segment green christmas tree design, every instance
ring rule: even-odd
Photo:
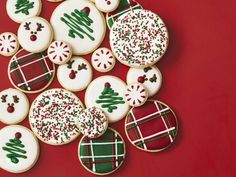
[[[32,9],[34,6],[34,2],[30,2],[30,0],[17,0],[16,5],[15,4],[16,9],[15,13],[17,14],[21,12],[22,13],[26,15],[29,15],[29,9]]]
[[[11,162],[17,164],[19,162],[19,158],[27,159],[26,158],[28,157],[24,154],[26,154],[26,151],[22,149],[25,147],[22,143],[20,139],[21,137],[21,133],[17,132],[14,139],[10,139],[8,143],[6,143],[6,147],[1,148],[3,149],[3,150],[8,152],[7,157],[10,158]]]
[[[99,99],[95,101],[97,102],[95,103],[101,104],[102,109],[103,108],[107,108],[109,113],[112,113],[114,109],[115,111],[117,108],[116,104],[117,105],[119,104],[123,104],[125,103],[122,97],[119,97],[119,94],[112,89],[110,83],[106,82],[108,83],[105,83],[105,85],[104,89],[99,97]]]

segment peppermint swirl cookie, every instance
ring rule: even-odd
[[[55,145],[62,145],[70,142],[74,140],[80,133],[76,125],[78,116],[83,109],[82,103],[77,96],[70,92],[63,89],[52,89],[44,92],[36,98],[32,105],[29,115],[29,119],[31,127],[33,131],[39,139],[48,144]]]
[[[111,48],[116,58],[122,63],[128,66],[135,67],[142,67],[149,66],[154,64],[163,56],[167,49],[169,39],[167,29],[164,23],[160,17],[152,12],[147,10],[134,10],[121,16],[117,19],[112,27],[110,34],[110,42]]]

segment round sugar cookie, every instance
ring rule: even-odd
[[[17,38],[15,34],[9,32],[5,32],[5,33],[0,34],[0,55],[7,56],[11,56],[13,55],[18,51],[19,47],[19,43]]]
[[[54,29],[55,40],[61,40],[66,42],[71,45],[74,55],[83,55],[91,53],[99,47],[105,36],[106,29],[105,20],[103,14],[99,12],[93,3],[87,0],[69,0],[71,1],[66,1],[60,4],[54,11],[51,18],[51,23]]]
[[[104,134],[107,129],[108,125],[108,120],[105,114],[101,109],[95,107],[91,107],[86,109],[79,115],[78,122],[78,126],[82,134],[83,134],[89,138],[97,138]]]
[[[22,47],[23,48],[29,52],[36,53],[45,51],[51,43],[53,39],[53,31],[51,25],[44,19],[40,17],[35,17],[28,19],[21,23],[21,24],[18,30],[18,38],[19,42]]]
[[[126,154],[125,143],[123,139],[119,133],[113,129],[109,128],[108,128],[106,132],[100,137],[96,139],[89,139],[88,137],[84,136],[79,143],[78,152],[79,159],[84,168],[90,172],[97,175],[107,175],[112,173],[116,171],[123,163]]]
[[[28,114],[29,110],[29,103],[28,99],[25,94],[18,90],[16,89],[10,88],[0,92],[0,121],[1,121],[6,124],[16,124],[24,120]]]
[[[129,140],[133,145],[142,150],[150,152],[158,152],[163,150],[170,146],[174,141],[177,135],[178,128],[178,124],[176,116],[174,112],[165,104],[159,101],[147,101],[143,106],[139,107],[132,108],[127,115],[125,122],[125,126],[126,134]]]
[[[60,41],[55,41],[51,44],[50,45],[48,49],[48,51],[47,53],[50,60],[54,63],[59,65],[64,64],[70,60],[72,56],[72,50],[70,46],[66,42]]]
[[[169,38],[167,29],[164,23],[160,17],[152,12],[148,10],[135,10],[124,14],[117,19],[112,27],[110,34],[110,42],[111,48],[116,58],[122,63],[128,66],[133,67],[144,67],[154,65],[165,53],[167,49]]]
[[[132,11],[136,9],[142,9],[142,6],[140,4],[133,0],[120,0],[120,2],[118,8],[114,11],[110,12],[106,14],[106,20],[108,28],[111,29],[111,28],[116,20],[117,19],[122,15],[125,13]]]
[[[148,97],[148,92],[147,92],[145,87],[142,84],[138,83],[134,83],[129,85],[128,85],[126,90],[125,93],[125,97],[126,101],[129,105],[133,107],[137,107],[141,106],[147,101]]]
[[[92,61],[92,67],[93,65],[94,69],[100,72],[107,72],[113,69],[115,65],[115,63],[116,61],[114,56],[113,55],[111,50],[107,48],[100,48],[98,49],[93,53],[91,63]]]
[[[16,53],[12,58],[9,63],[8,70],[8,75],[11,82],[14,87],[26,93],[36,93],[40,92],[48,87],[52,81],[54,77],[55,67],[53,63],[48,58],[46,53],[30,53],[22,49]]]
[[[22,173],[31,169],[37,161],[39,156],[40,150],[37,138],[34,135],[29,129],[22,126],[16,125],[10,125],[12,126],[7,126],[1,129],[0,132],[0,168],[12,173]]]
[[[69,143],[77,138],[80,132],[76,125],[79,115],[83,109],[83,105],[79,98],[74,94],[66,90],[62,89],[52,89],[44,92],[37,97],[32,104],[29,115],[29,120],[31,128],[37,137],[42,141],[48,144],[53,145],[61,145]]]
[[[72,59],[65,64],[58,67],[57,76],[59,83],[66,89],[72,91],[79,91],[83,90],[88,86],[92,79],[92,69],[89,63],[84,59],[80,57],[72,57]]]
[[[159,90],[161,87],[162,81],[162,77],[161,73],[157,67],[155,66],[150,66],[152,67],[140,68],[130,68],[127,74],[127,84],[131,84],[137,82],[138,82],[144,85],[148,92],[148,96],[150,97],[155,95]]]
[[[121,0],[95,0],[95,4],[97,8],[101,11],[105,13],[111,12],[118,8],[120,1]]]
[[[91,82],[86,91],[85,96],[85,103],[87,107],[91,107],[93,106],[97,107],[101,109],[105,112],[107,117],[108,117],[109,123],[113,123],[118,121],[125,117],[125,116],[129,110],[129,105],[125,102],[125,98],[124,94],[126,89],[126,85],[122,80],[117,77],[108,75],[104,76],[102,76],[97,78]]]
[[[6,7],[7,13],[10,18],[14,21],[18,23],[20,23],[24,21],[29,18],[37,16],[41,13],[42,4],[41,0],[7,0]]]

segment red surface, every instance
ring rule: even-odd
[[[163,75],[163,85],[160,91],[155,97],[163,101],[173,108],[179,117],[180,127],[180,131],[176,143],[169,149],[160,153],[145,153],[135,148],[130,144],[125,136],[124,129],[124,120],[111,126],[119,131],[125,139],[127,146],[127,158],[124,165],[115,173],[108,176],[127,177],[133,176],[170,177],[232,177],[236,175],[234,168],[235,164],[234,147],[236,146],[235,131],[234,131],[236,123],[235,115],[236,97],[236,76],[235,72],[236,60],[236,54],[235,50],[236,44],[236,30],[235,12],[236,2],[232,0],[219,1],[213,0],[192,1],[186,0],[139,0],[143,7],[151,10],[157,13],[163,18],[166,23],[170,33],[170,43],[168,51],[158,65]],[[95,175],[90,174],[81,166],[77,156],[77,146],[80,138],[68,145],[56,147],[40,143],[41,149],[40,159],[33,169],[24,174],[14,175],[6,172],[0,169],[0,177],[6,177],[18,176],[25,177],[40,177],[44,176],[53,177],[79,176],[86,177]],[[9,19],[6,14],[5,7],[6,0],[0,0],[0,11],[1,15],[0,24],[0,32],[9,31],[16,32],[18,25]],[[5,89],[11,86],[7,76],[7,65],[10,58],[0,57],[0,63],[1,77],[0,90]],[[49,19],[52,12],[57,3],[50,3],[44,0],[42,16]],[[114,70],[107,74],[114,74],[124,79],[128,68],[118,63]],[[56,79],[49,88],[60,87]],[[108,46],[108,34],[102,46]],[[29,96],[31,102],[36,96],[36,94]],[[22,125],[29,126],[26,118]],[[82,100],[84,92],[77,94]],[[103,74],[95,73],[95,77]],[[6,125],[0,124],[0,128]]]

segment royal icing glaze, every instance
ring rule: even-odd
[[[91,107],[93,106],[97,107],[101,109],[105,112],[107,117],[108,117],[109,123],[113,123],[118,121],[122,119],[125,116],[129,109],[129,105],[125,102],[125,97],[124,95],[126,87],[125,83],[120,79],[119,78],[114,76],[106,75],[107,76],[102,76],[92,81],[88,87],[85,94],[85,103],[87,107]]]
[[[39,147],[38,142],[36,138],[30,130],[22,126],[14,125],[10,126],[8,126],[1,129],[0,132],[0,168],[13,173],[21,173],[26,171],[30,169],[35,164],[38,159],[39,153]]]
[[[36,93],[47,88],[52,81],[54,76],[55,67],[54,65],[49,59],[45,53],[30,53],[22,49],[13,56],[9,64],[8,68],[8,72],[9,78],[13,86],[20,90],[24,92],[31,93]]]
[[[135,1],[131,0],[120,0],[119,6],[118,7],[115,11],[107,13],[106,15],[106,19],[107,25],[110,29],[111,28],[116,20],[117,19],[122,15],[128,12],[132,11],[136,9],[142,9],[142,6]]]
[[[119,6],[120,0],[95,0],[95,4],[98,9],[103,12],[106,13],[114,11]]]
[[[112,70],[115,65],[115,61],[116,62],[114,57],[110,49],[106,48],[100,48],[98,49],[93,53],[92,58],[92,66],[98,71],[103,72],[107,72],[111,70]]]
[[[77,96],[70,92],[63,89],[52,89],[44,92],[36,98],[31,107],[29,115],[29,119],[31,128],[38,138],[44,142],[48,144],[55,145],[59,145],[66,144],[74,140],[80,133],[77,127],[77,120],[79,115],[83,109],[83,105]]]
[[[71,59],[72,55],[72,50],[70,46],[66,42],[60,41],[55,41],[51,44],[50,45],[48,49],[48,56],[51,61],[56,64],[63,64],[67,62]]]
[[[22,22],[18,30],[18,39],[20,44],[26,51],[36,53],[45,51],[51,43],[53,39],[53,31],[51,25],[44,19],[40,17],[35,17],[31,18],[26,20],[27,21]]]
[[[126,117],[125,126],[127,136],[131,143],[140,149],[146,151],[153,152],[157,152],[165,149],[171,145],[174,141],[176,137],[177,133],[178,127],[177,119],[174,113],[168,106],[163,103],[159,101],[149,101],[141,107],[132,108]]]
[[[154,64],[163,56],[167,49],[169,39],[167,29],[164,23],[159,16],[150,11],[146,10],[134,10],[134,11],[126,13],[117,19],[112,27],[110,34],[110,42],[111,48],[116,58],[122,63],[129,66],[134,67],[141,67],[150,66]]]
[[[79,144],[78,151],[78,155],[81,163],[85,168],[86,169],[94,174],[103,175],[109,174],[117,170],[122,164],[124,160],[126,154],[125,145],[124,141],[120,134],[114,130],[110,128],[108,128],[106,132],[100,137],[96,139],[89,139],[88,137],[84,136],[81,140]]]
[[[101,109],[95,107],[91,107],[86,109],[79,115],[78,122],[78,126],[82,134],[83,134],[89,138],[97,138],[104,134],[107,129],[108,125],[108,120],[105,114]]]
[[[41,0],[7,0],[6,7],[7,13],[10,18],[14,21],[18,23],[20,23],[24,21],[29,18],[34,17],[39,15],[41,11],[42,4]]]
[[[24,120],[26,117],[28,113],[29,109],[29,102],[25,94],[24,94],[18,90],[10,88],[0,92],[0,121],[1,121],[6,124],[16,124]]]
[[[155,66],[150,66],[152,67],[140,68],[130,68],[127,74],[127,84],[131,84],[137,82],[138,82],[144,85],[148,92],[148,96],[150,97],[154,95],[158,92],[161,87],[162,81],[162,77],[161,73],[157,67]]]
[[[19,44],[17,38],[15,34],[9,32],[5,32],[5,33],[0,34],[0,55],[7,56],[11,56],[15,54],[18,50],[19,48]]]
[[[92,69],[89,63],[84,59],[80,57],[72,57],[72,59],[70,61],[63,65],[60,65],[58,68],[57,74],[58,80],[61,85],[68,90],[73,91],[80,91],[85,89],[91,81],[92,79]]]
[[[100,45],[103,40],[105,36],[106,28],[105,21],[103,16],[97,9],[93,3],[86,0],[69,0],[71,1],[66,1],[60,4],[54,11],[51,18],[51,23],[54,29],[55,37],[56,40],[61,40],[66,42],[71,45],[74,55],[84,55],[93,52]]]
[[[145,87],[142,84],[138,83],[134,83],[129,85],[128,85],[126,90],[125,93],[125,98],[127,102],[130,106],[137,107],[143,105],[146,101],[148,97],[148,94]]]

